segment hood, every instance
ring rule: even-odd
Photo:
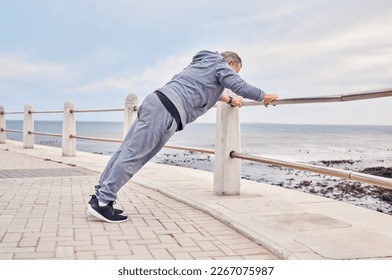
[[[222,58],[218,51],[215,52],[206,50],[202,50],[195,55],[192,60],[194,62],[200,61],[206,58],[212,58],[212,57],[216,59],[217,57]]]

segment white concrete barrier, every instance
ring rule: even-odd
[[[26,149],[30,149],[34,148],[34,135],[29,133],[34,131],[34,124],[33,115],[31,112],[33,108],[34,107],[30,104],[26,104],[24,108],[24,112],[23,131],[23,148]]]
[[[5,108],[2,106],[0,106],[0,144],[5,144],[6,142],[6,131],[2,131],[6,129],[6,123],[5,116],[4,111],[5,113]]]
[[[65,156],[75,156],[76,154],[76,140],[75,138],[71,138],[70,135],[76,135],[76,121],[75,114],[70,110],[75,109],[74,101],[66,101],[64,105],[63,129],[62,132],[62,155]]]
[[[218,102],[217,106],[216,121],[215,151],[214,164],[214,193],[218,195],[240,195],[241,165],[241,160],[230,158],[230,152],[235,151],[241,151],[240,136],[240,131],[239,112],[238,108],[230,106],[222,102]],[[224,92],[229,95],[234,95],[229,89]]]

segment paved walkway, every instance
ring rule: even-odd
[[[262,247],[211,216],[153,190],[131,182],[120,191],[118,205],[131,217],[129,222],[118,224],[103,223],[86,213],[86,204],[99,176],[98,172],[54,161],[3,150],[5,146],[0,146],[0,190],[0,259],[174,259],[276,259],[277,257]]]
[[[109,157],[80,152],[75,157],[62,157],[59,149],[36,145],[34,149],[22,149],[21,143],[8,141],[0,146],[0,185],[0,233],[1,243],[0,258],[56,258],[85,259],[133,258],[140,259],[195,259],[199,258],[270,259],[392,259],[392,216],[340,202],[297,191],[245,180],[242,181],[241,196],[224,197],[213,195],[213,176],[210,172],[152,163],[148,163],[120,192],[118,204],[131,216],[130,222],[117,225],[102,223],[87,215],[85,209],[88,197]],[[28,169],[34,177],[26,178]]]

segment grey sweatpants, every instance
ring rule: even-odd
[[[99,183],[96,187],[96,194],[101,202],[106,203],[116,200],[118,191],[126,183],[152,158],[157,154],[175,132],[177,128],[177,123],[161,102],[155,93],[147,96],[139,109],[137,118],[129,130],[123,142],[119,148],[109,161],[100,178]]]

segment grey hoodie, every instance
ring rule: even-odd
[[[179,112],[183,126],[192,122],[208,110],[213,107],[220,98],[225,88],[232,90],[236,94],[246,98],[259,101],[263,100],[265,94],[262,90],[247,83],[232,69],[218,52],[204,51],[199,52],[194,56],[192,61],[183,71],[176,75],[163,87],[158,90],[167,96],[176,107]]]

